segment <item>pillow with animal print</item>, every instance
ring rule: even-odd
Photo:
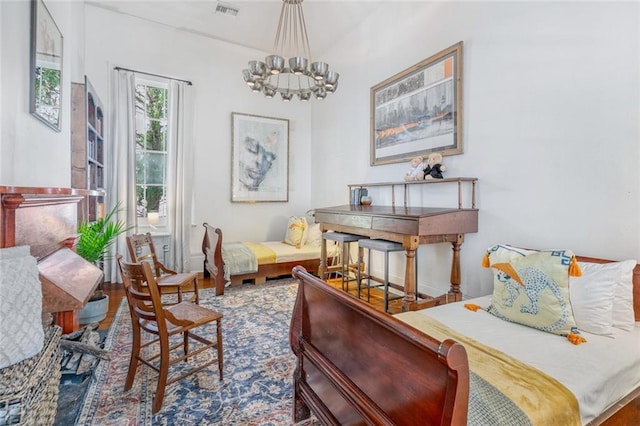
[[[307,223],[306,218],[303,217],[291,216],[288,222],[287,229],[284,240],[282,242],[293,246],[300,249],[303,244],[303,238],[307,227]]]
[[[499,318],[559,335],[566,336],[577,331],[576,323],[572,311],[569,294],[569,276],[571,267],[576,275],[580,273],[573,253],[568,250],[551,250],[537,251],[525,250],[503,245],[498,245],[488,249],[488,260],[494,276],[494,289],[491,304],[487,311]]]

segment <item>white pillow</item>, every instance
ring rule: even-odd
[[[322,234],[319,223],[314,223],[309,226],[305,235],[306,239],[305,240],[304,245],[308,245],[314,247],[320,247],[322,242]]]
[[[619,276],[617,288],[614,293],[613,316],[613,326],[626,331],[630,331],[634,329],[635,319],[633,301],[633,271],[637,263],[636,260],[627,260],[618,262],[613,263],[618,266]]]
[[[0,323],[2,329],[0,333],[0,369],[4,368],[31,357],[40,352],[44,345],[44,332],[42,322],[42,287],[39,277],[36,259],[30,255],[29,246],[20,246],[0,249]]]
[[[602,264],[587,262],[578,262],[582,273],[582,277],[570,277],[569,288],[571,304],[577,326],[581,330],[595,334],[612,336],[611,329],[613,322],[614,293],[618,285],[620,273],[618,265],[614,263]]]

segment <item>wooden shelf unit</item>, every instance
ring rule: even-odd
[[[475,209],[476,200],[475,199],[475,185],[478,179],[474,177],[454,177],[456,178],[431,179],[416,181],[388,182],[356,184],[348,184],[349,198],[351,200],[351,191],[355,188],[363,188],[387,186],[391,186],[392,196],[392,202],[391,206],[395,208],[396,202],[396,197],[395,188],[399,186],[403,187],[403,205],[406,209],[408,197],[407,195],[409,187],[415,185],[433,184],[452,183],[457,183],[458,187],[458,208],[463,209],[462,186],[464,182],[469,182],[471,185],[471,209]]]
[[[71,183],[73,188],[93,190],[97,195],[89,195],[79,205],[79,220],[93,221],[104,216],[104,202],[106,182],[106,173],[105,164],[106,160],[105,125],[105,113],[101,102],[89,80],[86,76],[84,83],[72,83],[71,90],[72,105],[71,112]]]

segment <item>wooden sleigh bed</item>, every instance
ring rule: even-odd
[[[217,295],[223,295],[225,286],[229,281],[231,285],[239,285],[246,281],[256,284],[264,284],[266,279],[289,275],[294,267],[299,265],[310,271],[317,272],[320,264],[320,247],[315,248],[303,247],[301,252],[302,256],[298,259],[281,261],[275,259],[266,263],[257,263],[257,269],[249,272],[231,273],[228,281],[224,276],[225,262],[223,258],[223,231],[204,222],[205,233],[202,244],[202,251],[205,256],[203,270],[204,278],[211,278],[215,285]],[[289,253],[293,248],[279,242],[269,242],[269,247],[285,250]],[[279,245],[279,248],[273,245]]]
[[[300,283],[290,328],[290,345],[298,360],[294,378],[294,395],[293,422],[299,422],[313,415],[324,425],[461,425],[472,424],[470,413],[470,370],[465,346],[448,339],[440,341],[396,318],[378,311],[366,304],[326,284],[300,267],[295,267],[292,274]],[[589,420],[588,425],[640,425],[640,387],[637,387]],[[640,266],[636,265],[633,274],[633,301],[636,321],[640,321]],[[608,263],[608,260],[578,257],[580,262]],[[635,359],[640,358],[640,346],[630,351]],[[510,417],[498,424],[516,424]],[[544,424],[562,424],[552,418]],[[537,332],[562,340],[562,338],[532,329]],[[574,346],[563,340],[568,347],[579,348],[584,345]]]

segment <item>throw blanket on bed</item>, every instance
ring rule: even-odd
[[[558,381],[534,368],[507,355],[460,334],[434,319],[416,312],[404,312],[395,317],[441,341],[450,338],[460,342],[466,349],[469,361],[470,375],[470,389],[468,425],[504,424],[507,418],[510,425],[581,425],[578,404],[574,395]]]
[[[222,257],[225,265],[224,272],[224,278],[226,282],[230,281],[230,276],[248,273],[255,273],[258,269],[258,265],[267,264],[276,262],[276,253],[269,248],[259,243],[247,242],[231,242],[222,244]]]
[[[268,247],[259,243],[249,242],[243,242],[253,253],[257,260],[258,265],[277,263],[276,253]]]
[[[226,282],[230,281],[230,276],[239,274],[255,272],[257,271],[258,265],[256,257],[250,249],[242,243],[238,242],[222,243],[222,256],[224,264],[224,278]]]

